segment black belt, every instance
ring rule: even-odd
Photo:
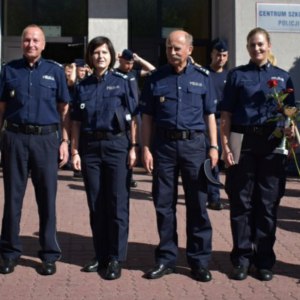
[[[262,126],[246,126],[232,125],[231,127],[231,131],[239,133],[247,134],[270,135],[275,129],[274,127]]]
[[[110,140],[115,139],[119,137],[124,136],[126,133],[126,131],[123,131],[116,133],[109,131],[103,131],[96,130],[92,131],[84,131],[80,134],[84,137],[89,139],[100,140]]]
[[[156,134],[163,138],[174,140],[189,139],[193,139],[197,136],[203,133],[203,131],[197,130],[166,130],[158,128],[156,128]]]
[[[45,125],[35,125],[17,124],[10,121],[6,121],[6,124],[5,129],[9,131],[17,133],[34,134],[42,134],[40,135],[48,134],[52,132],[54,132],[58,130],[58,126],[57,124]]]

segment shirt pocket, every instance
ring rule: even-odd
[[[124,93],[123,93],[122,89],[118,88],[118,89],[109,90],[105,90],[103,93],[103,106],[102,108],[107,111],[115,111],[116,107],[118,107],[122,105],[122,98]]]
[[[187,96],[183,97],[183,104],[186,106],[198,108],[202,108],[203,103],[202,102],[202,96],[205,92],[205,90],[203,87],[199,86],[188,86],[184,92],[187,94],[185,95]]]
[[[54,99],[56,102],[56,98],[57,84],[55,80],[51,80],[42,78],[40,81],[40,97],[45,100],[50,101],[51,101]]]
[[[156,101],[156,106],[158,106],[160,108],[164,107],[171,104],[172,99],[170,91],[171,90],[169,86],[168,85],[165,85],[161,86],[155,86],[153,90],[153,96],[155,97]]]
[[[8,100],[15,104],[24,105],[25,99],[25,98],[26,97],[22,96],[20,86],[20,81],[18,78],[14,78],[5,82],[5,87],[8,92]]]

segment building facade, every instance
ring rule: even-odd
[[[97,35],[107,35],[112,41],[117,51],[121,51],[125,48],[129,48],[157,66],[165,62],[165,38],[170,31],[181,28],[191,33],[194,38],[194,49],[193,56],[196,61],[202,65],[208,64],[210,60],[210,45],[212,40],[218,37],[224,39],[229,45],[229,59],[227,67],[231,68],[248,62],[249,58],[246,48],[246,36],[251,29],[263,23],[270,33],[272,41],[272,51],[275,55],[280,67],[290,72],[295,85],[296,99],[300,101],[300,88],[298,84],[300,72],[299,48],[298,43],[300,35],[300,0],[275,0],[258,2],[253,0],[105,0],[1,0],[2,33],[1,38],[1,61],[5,62],[20,57],[21,53],[20,44],[20,34],[25,26],[33,23],[42,26],[45,32],[47,44],[43,54],[44,57],[53,59],[61,63],[74,61],[75,58],[83,57],[87,42]]]

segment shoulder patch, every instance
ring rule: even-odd
[[[209,75],[210,72],[208,72],[210,71],[202,67],[197,65],[193,65],[197,71],[198,71],[206,75]]]
[[[115,70],[114,70],[113,74],[114,74],[125,79],[128,79],[128,76],[127,75],[122,73]]]
[[[63,68],[63,66],[57,62],[53,60],[50,60],[46,59],[46,61],[54,64],[62,68]]]

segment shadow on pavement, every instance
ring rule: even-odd
[[[61,262],[81,267],[82,266],[94,257],[94,252],[91,237],[83,236],[71,233],[63,232],[58,232],[58,238],[62,252]],[[130,242],[128,244],[128,249],[127,260],[121,264],[124,269],[143,271],[144,274],[146,272],[155,265],[154,256],[156,245],[142,243]],[[225,251],[213,251],[211,259],[208,268],[212,271],[218,271],[231,278],[233,268],[229,259],[229,252]],[[300,265],[278,261],[277,261],[273,270],[275,275],[279,275],[298,279],[300,282]],[[37,252],[40,248],[38,238],[39,237],[23,236],[21,237],[23,244],[23,255],[36,258],[37,256]],[[179,248],[178,252],[176,268],[176,273],[186,276],[191,277],[190,268],[186,261],[185,248]],[[40,264],[39,262],[26,258],[20,258],[19,264],[31,268],[37,269]],[[255,273],[250,273],[249,276],[255,277]],[[103,274],[100,271],[101,278]]]

